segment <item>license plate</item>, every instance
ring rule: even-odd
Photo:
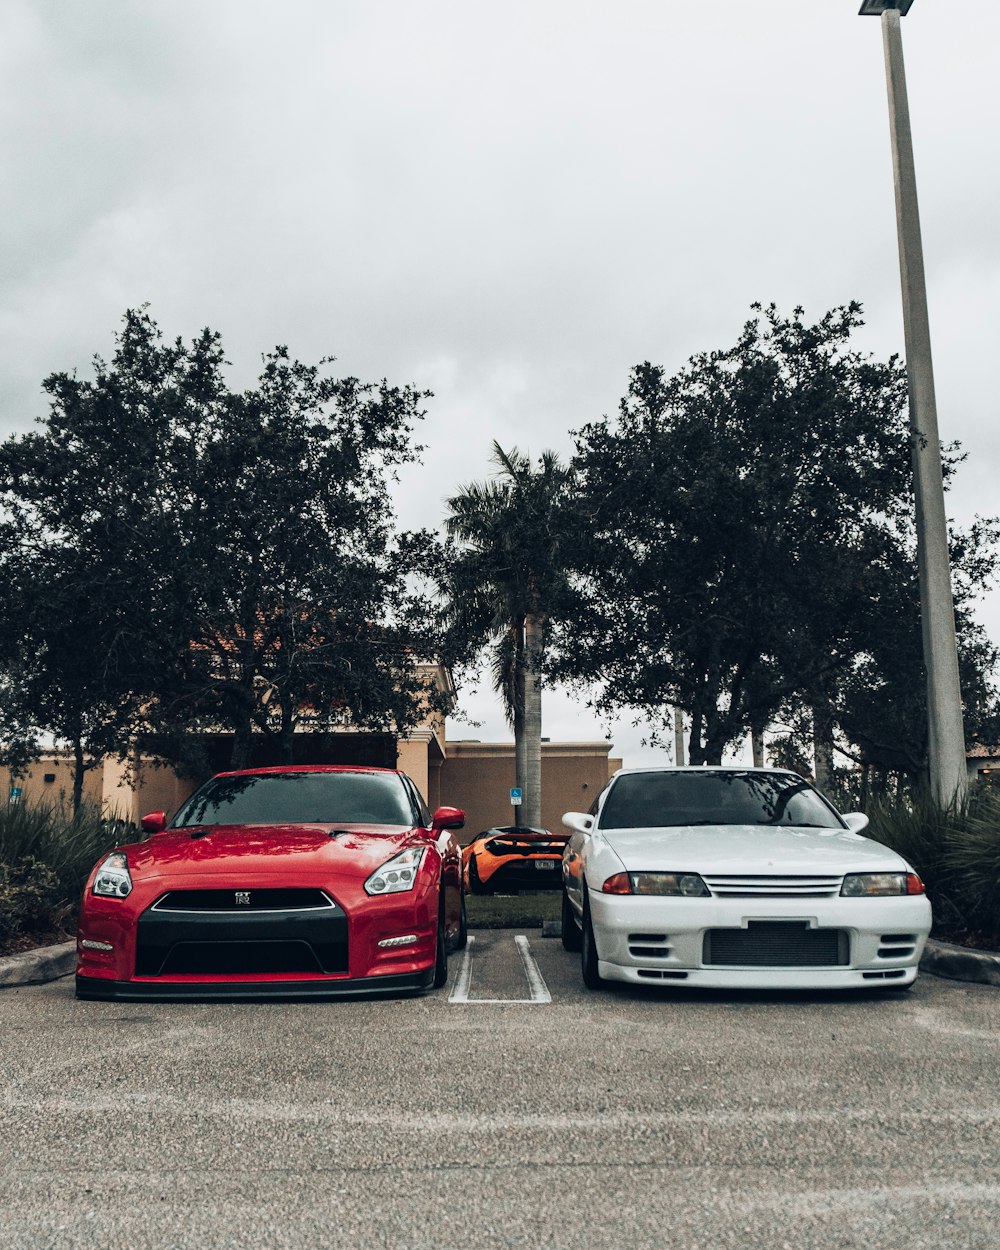
[[[535,865],[536,869],[549,871],[555,869],[555,862],[550,860],[536,860]]]

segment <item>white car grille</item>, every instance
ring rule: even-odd
[[[810,929],[808,925],[791,922],[750,921],[746,929],[713,929],[705,931],[703,949],[704,966],[767,967],[801,967],[846,966],[849,962],[849,939],[846,931],[834,929]]]
[[[840,894],[843,876],[811,875],[781,875],[711,874],[703,873],[702,876],[712,894],[716,896],[748,898],[752,897],[793,898],[832,897]]]

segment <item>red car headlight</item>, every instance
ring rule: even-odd
[[[417,874],[427,848],[411,848],[391,858],[372,874],[364,883],[364,889],[370,895],[379,895],[409,891],[413,889],[417,878]]]
[[[121,852],[114,852],[106,857],[97,872],[92,889],[95,895],[107,897],[124,898],[131,892],[133,885],[129,870],[127,856]]]

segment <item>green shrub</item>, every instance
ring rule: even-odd
[[[5,942],[22,931],[51,927],[61,901],[59,881],[53,871],[35,858],[25,858],[10,866],[0,863],[0,942]]]
[[[7,941],[18,932],[34,928],[56,927],[73,923],[86,877],[99,858],[119,843],[130,840],[131,834],[123,833],[122,822],[105,820],[97,807],[86,805],[73,817],[54,804],[19,804],[0,808],[0,942]]]
[[[945,810],[926,794],[900,798],[883,798],[869,804],[867,810],[871,823],[866,834],[903,855],[923,879],[934,910],[934,935],[949,938],[974,939],[977,945],[1000,948],[1000,796],[987,789],[975,787],[963,803]]]
[[[965,928],[984,945],[1000,950],[1000,795],[989,791],[981,791],[973,795],[960,827],[955,827],[949,832],[947,854],[955,892],[963,900]]]

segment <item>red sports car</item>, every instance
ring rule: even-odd
[[[466,924],[461,853],[452,831],[465,823],[462,810],[441,806],[431,818],[413,782],[403,773],[386,769],[304,765],[218,774],[186,801],[169,825],[162,811],[142,819],[149,840],[119,847],[96,866],[85,886],[78,931],[77,997],[94,999],[302,997],[415,990],[446,983],[448,951],[466,944]]]

